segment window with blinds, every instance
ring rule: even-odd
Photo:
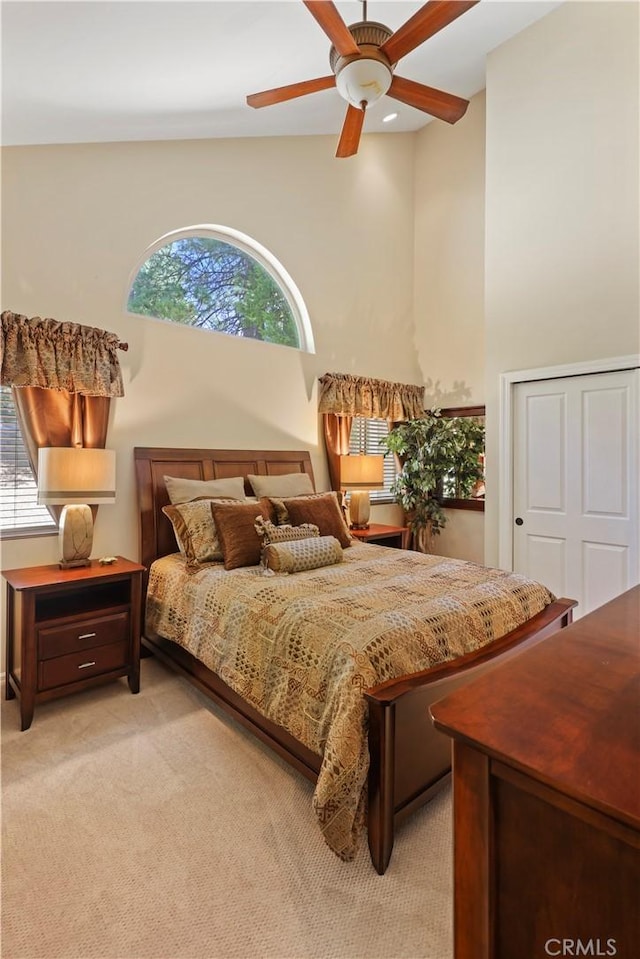
[[[37,485],[22,441],[10,387],[0,387],[0,534],[18,533],[24,535],[35,531],[56,530],[56,524],[46,507],[37,504]]]
[[[350,454],[366,453],[375,455],[386,454],[386,449],[381,444],[381,439],[388,434],[388,425],[386,420],[376,419],[354,418],[350,438]],[[396,477],[395,459],[391,453],[387,453],[384,460],[384,490],[371,490],[370,495],[371,502],[390,502],[394,501],[390,488]]]

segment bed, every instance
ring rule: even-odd
[[[170,504],[164,476],[203,480],[244,477],[246,495],[253,494],[247,476],[281,477],[298,472],[313,481],[312,463],[307,451],[136,448],[134,452],[140,517],[140,561],[145,565],[147,598],[143,646],[181,674],[315,784],[314,808],[328,845],[343,859],[352,858],[364,820],[372,863],[379,874],[384,874],[391,857],[396,826],[450,780],[450,740],[434,728],[429,717],[430,705],[472,678],[572,622],[573,600],[534,597],[543,607],[529,615],[533,587],[502,571],[487,570],[488,583],[480,582],[483,567],[359,542],[344,550],[345,561],[319,570],[265,578],[260,567],[227,571],[218,563],[184,580],[173,527],[162,509]],[[264,645],[278,646],[276,661],[286,659],[316,618],[326,616],[321,629],[346,630],[342,641],[338,638],[340,670],[347,661],[348,677],[330,702],[325,700],[334,680],[316,676],[323,651],[315,656],[312,682],[302,668],[290,670],[285,686],[293,697],[304,687],[306,699],[295,722],[289,696],[286,708],[268,706],[254,690],[266,682],[254,663],[244,680],[214,645],[213,652],[202,652],[203,610],[216,609],[213,634],[226,614],[235,624],[251,620],[250,603],[264,603],[267,595],[278,603],[278,616],[259,613],[262,631],[273,628]],[[497,622],[509,622],[515,606],[523,620],[513,627],[468,651],[442,638],[442,631],[427,616],[432,646],[442,644],[449,659],[426,666],[421,656],[407,661],[415,624],[398,601],[395,610],[365,613],[389,587],[412,608],[420,609],[421,590],[428,590],[432,590],[434,577],[451,590],[438,599],[463,637],[483,629],[487,614],[483,600],[471,608],[468,621],[460,618],[465,597],[491,595],[504,581],[519,599],[509,599],[509,613],[497,613]],[[407,623],[402,656],[379,672],[376,660],[386,660],[387,633],[397,632],[399,609]],[[348,761],[337,755],[335,728],[344,718],[349,703]],[[377,628],[376,641],[384,634],[384,656],[371,656],[372,645],[355,641],[360,614],[362,635]],[[197,631],[179,605],[190,602],[198,617]],[[159,614],[158,595],[169,597],[176,609]],[[247,630],[239,626],[227,642],[240,645]],[[246,651],[234,649],[236,661],[246,659]],[[353,723],[360,723],[359,742],[353,737]],[[313,596],[326,604],[315,611]],[[335,674],[336,654],[328,659]]]

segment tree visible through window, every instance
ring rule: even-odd
[[[154,252],[138,272],[129,295],[128,309],[133,312],[195,327],[300,348],[300,339],[298,326],[283,290],[261,263],[242,249],[212,236],[197,235],[178,238]]]

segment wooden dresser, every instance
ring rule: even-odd
[[[453,738],[454,823],[455,959],[544,959],[548,956],[640,956],[640,587],[634,588],[431,707],[435,726]]]

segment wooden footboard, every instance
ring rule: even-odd
[[[430,707],[454,689],[469,682],[482,673],[570,624],[576,601],[560,598],[520,627],[481,650],[425,671],[388,681],[365,692],[369,705],[369,736],[370,766],[368,786],[368,841],[373,864],[379,874],[383,874],[389,863],[393,847],[395,826],[412,811],[423,804],[449,781],[451,766],[451,740],[436,730],[431,721]]]
[[[451,766],[451,740],[435,729],[430,718],[430,707],[454,689],[571,623],[575,601],[561,598],[523,625],[480,651],[430,669],[386,682],[365,692],[369,707],[368,841],[373,866],[380,875],[384,874],[391,858],[396,825],[417,808],[425,803],[449,781]],[[181,646],[154,634],[143,636],[143,645],[182,675],[312,782],[317,779],[322,760],[281,727],[269,721],[246,702],[216,675]]]
[[[560,599],[513,632],[478,652],[426,671],[405,676],[368,690],[370,759],[368,829],[372,861],[379,874],[385,873],[392,851],[395,825],[448,780],[450,765],[450,740],[431,725],[429,707],[457,687],[514,653],[546,637],[571,621],[573,601]],[[280,451],[149,448],[134,449],[140,513],[140,561],[148,570],[154,560],[176,550],[174,532],[162,508],[169,502],[164,475],[203,480],[243,475],[247,494],[253,493],[247,475],[275,476],[297,471],[314,478],[308,451]],[[142,643],[179,672],[310,780],[317,779],[323,759],[295,740],[293,736],[258,713],[215,674],[178,645],[147,631]]]

